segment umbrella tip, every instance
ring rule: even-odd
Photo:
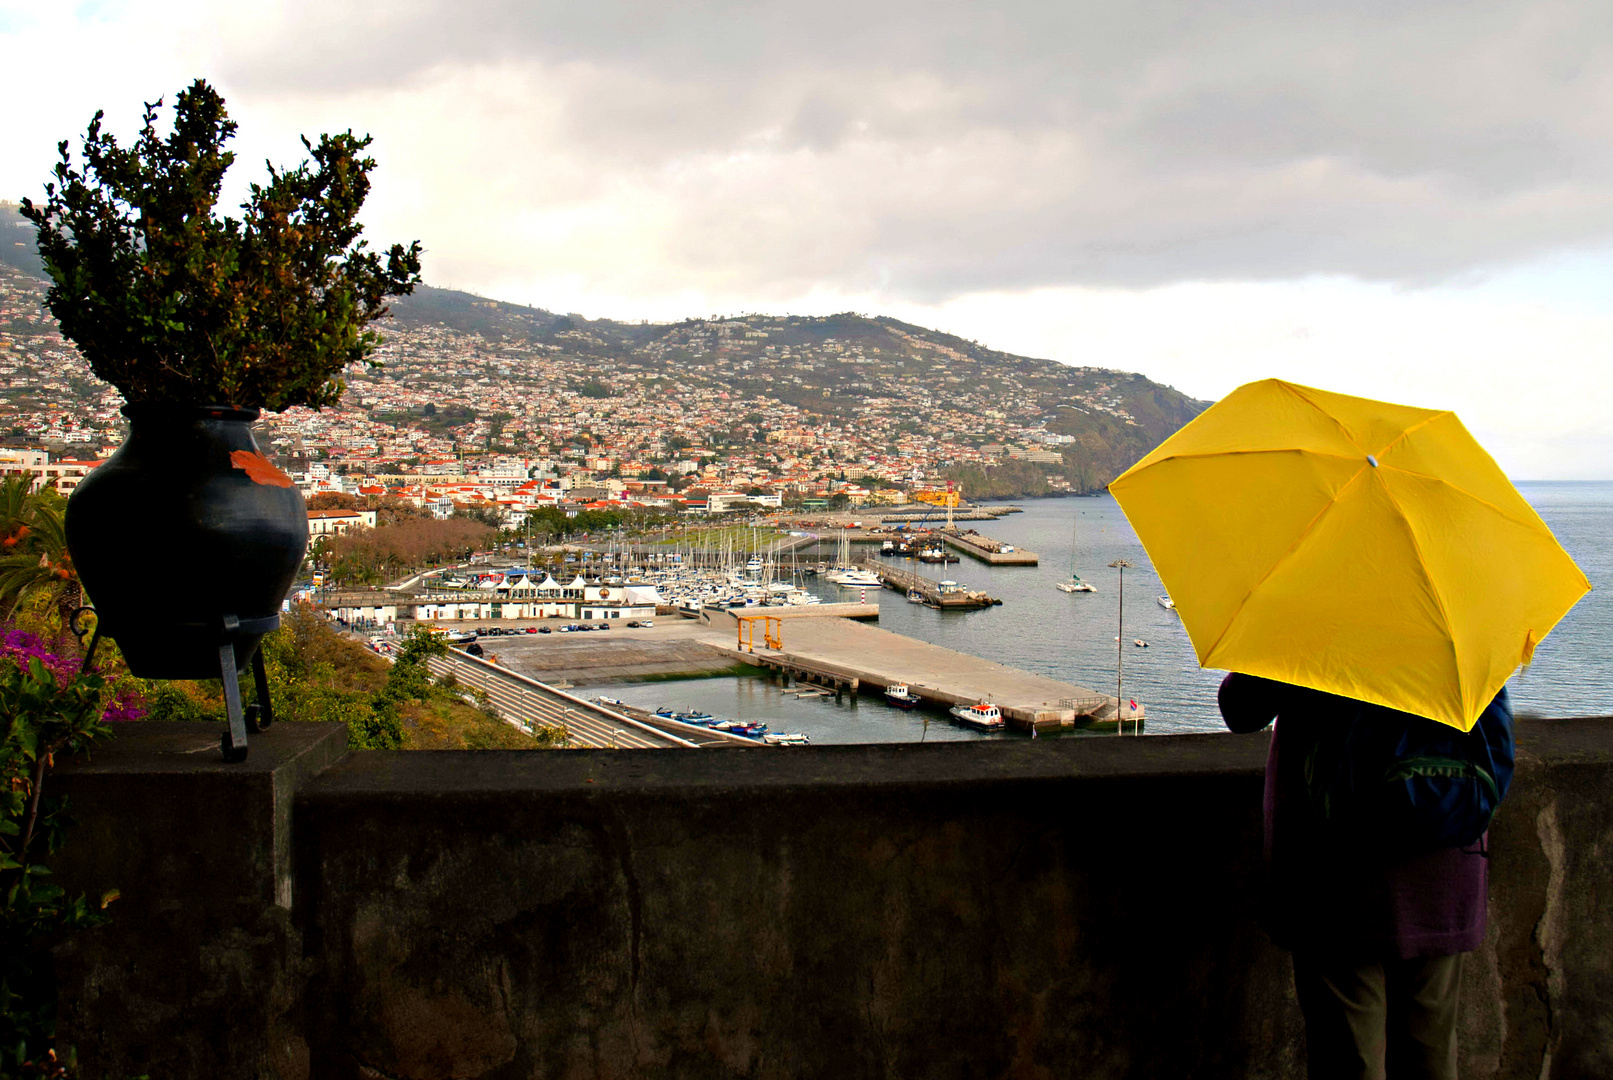
[[[1367,459],[1371,466],[1375,468],[1379,467],[1379,463],[1375,456],[1368,454]]]

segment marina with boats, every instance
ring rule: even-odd
[[[654,590],[654,629],[628,629],[629,619],[599,620],[614,633],[560,636],[550,625],[506,627],[507,637],[480,640],[500,662],[539,680],[602,689],[645,712],[710,713],[719,723],[761,721],[771,736],[803,735],[816,741],[884,741],[905,732],[973,738],[1113,730],[1123,714],[1128,735],[1148,713],[1130,688],[1156,664],[1127,660],[1125,702],[1097,689],[1114,669],[1115,609],[1100,578],[1097,597],[1078,601],[1052,589],[1063,577],[1020,566],[979,567],[970,575],[989,578],[989,592],[925,572],[916,556],[934,536],[918,530],[776,530],[727,529],[724,547],[672,544],[578,553],[575,562],[535,569],[532,577],[618,590]],[[1079,560],[1070,545],[1071,513],[1092,504],[1063,499],[1053,509],[1065,542],[1050,544],[1064,575],[1105,558],[1101,528],[1083,533]],[[428,579],[419,586],[445,596],[442,578],[457,579],[465,599],[527,574],[524,567],[475,566]],[[1176,636],[1148,625],[1146,612],[1127,597],[1125,641],[1143,632],[1156,648],[1127,654],[1175,656]],[[737,649],[735,619],[765,616],[782,621],[782,649],[766,649],[758,630],[753,649]],[[1006,603],[963,608],[957,616],[925,595],[945,585]],[[1017,549],[1026,535],[1047,551],[1050,523],[1016,518],[1004,536]],[[1002,728],[968,726],[950,709],[996,706]],[[1072,629],[1108,646],[1089,649],[1085,663],[1071,664],[1068,646]],[[1161,589],[1150,580],[1142,600],[1157,618],[1168,614],[1152,601]],[[880,629],[857,626],[840,615],[880,619]],[[868,586],[847,571],[872,572],[881,585]],[[445,628],[473,629],[466,620],[441,622]],[[737,693],[746,705],[723,705]],[[896,720],[913,716],[918,728]]]

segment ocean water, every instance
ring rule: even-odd
[[[1040,554],[1038,567],[990,567],[970,559],[943,567],[911,564],[930,577],[949,577],[1003,599],[1002,606],[971,612],[941,612],[910,603],[891,590],[870,590],[868,600],[879,600],[881,628],[1109,693],[1120,691],[1147,706],[1147,731],[1161,733],[1223,730],[1214,700],[1222,672],[1202,670],[1177,616],[1156,603],[1163,589],[1140,542],[1111,496],[1020,501],[1025,512],[974,525],[983,533]],[[1613,483],[1519,483],[1518,487],[1591,580],[1593,588],[1537,649],[1533,664],[1510,683],[1517,711],[1544,716],[1613,715]],[[789,698],[764,678],[742,677],[614,687],[601,691],[650,708],[662,704],[763,719],[777,729],[806,731],[816,742],[880,742],[982,737],[939,716],[915,717],[865,696],[854,704]],[[1052,586],[1069,576],[1072,565],[1100,591],[1090,594],[1064,594]],[[808,586],[827,599],[856,599],[856,593],[823,582]],[[1117,602],[1119,574],[1107,565],[1120,557],[1134,564],[1124,574],[1124,617]]]

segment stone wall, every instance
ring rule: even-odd
[[[686,1077],[1302,1077],[1303,1035],[1286,958],[1255,927],[1260,855],[1259,795],[1266,737],[1218,735],[704,751],[355,753],[333,761],[333,725],[281,724],[256,740],[245,769],[217,762],[212,733],[182,725],[129,725],[92,764],[64,774],[82,824],[63,854],[65,884],[123,890],[117,921],[62,950],[63,1026],[97,1076],[341,1078]],[[1613,850],[1613,720],[1521,721],[1518,780],[1493,829],[1490,939],[1466,970],[1463,1077],[1612,1076],[1613,873],[1598,853]]]

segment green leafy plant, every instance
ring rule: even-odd
[[[33,477],[19,476],[0,480],[0,617],[11,619],[25,602],[36,599],[45,601],[57,616],[65,632],[71,613],[80,603],[81,591],[66,544],[63,514],[65,500],[51,488],[33,492]]]
[[[420,282],[420,244],[393,245],[384,257],[366,247],[357,218],[369,190],[374,160],[362,154],[372,140],[348,132],[303,143],[313,160],[282,171],[270,166],[268,183],[252,185],[240,219],[215,215],[223,178],[235,156],[223,147],[236,131],[222,97],[201,79],[176,96],[171,132],[164,138],[155,128],[161,101],[146,106],[139,138],[127,148],[102,130],[102,112],[97,112],[82,141],[79,167],[64,140],[43,205],[24,200],[20,212],[36,226],[39,251],[52,282],[46,304],[98,376],[116,386],[128,401],[280,409],[296,405],[318,408],[337,402],[346,386],[339,374],[349,363],[368,362],[380,338],[366,326],[386,314],[386,297],[407,294]]]
[[[0,1077],[60,1077],[72,1075],[71,1053],[58,1060],[55,1041],[56,999],[49,949],[70,931],[106,922],[102,909],[116,897],[115,891],[103,895],[97,907],[82,895],[72,897],[52,881],[43,860],[58,850],[70,821],[64,799],[45,795],[46,779],[58,755],[77,753],[110,731],[102,722],[106,686],[98,673],[66,674],[47,666],[38,655],[0,658]]]

